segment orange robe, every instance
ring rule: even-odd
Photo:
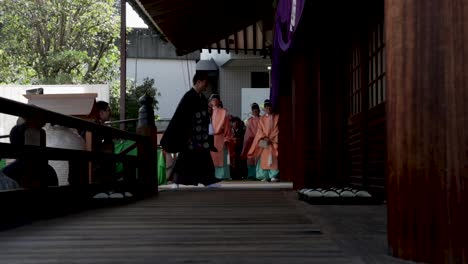
[[[225,143],[232,141],[232,135],[231,126],[228,113],[226,109],[215,107],[213,107],[212,122],[214,133],[214,145],[218,152],[211,152],[211,156],[215,167],[224,167],[224,153]]]
[[[258,129],[258,125],[261,117],[257,117],[253,116],[247,120],[247,128],[245,133],[242,152],[241,157],[246,158],[249,151],[251,147],[255,137]],[[247,161],[247,165],[256,165],[256,158],[249,158]]]
[[[278,123],[279,117],[278,113],[273,115],[265,115],[261,117],[258,125],[258,129],[248,155],[249,158],[258,157],[260,158],[260,168],[266,170],[278,170],[278,136],[279,132]],[[264,138],[268,138],[271,142],[266,149],[259,145],[259,142]]]

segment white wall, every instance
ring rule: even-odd
[[[261,107],[265,99],[269,98],[270,93],[270,89],[268,88],[242,88],[241,91],[241,119],[244,120],[249,119],[247,118],[251,116],[251,104],[255,102],[260,105]],[[262,108],[260,108],[262,115],[264,114]]]
[[[239,67],[226,67],[220,68],[219,73],[219,89],[221,98],[225,107],[232,115],[236,116],[241,117],[241,106],[242,102],[241,95],[241,89],[251,87],[251,72],[264,72],[266,67],[260,66],[249,66]],[[263,99],[262,102],[256,102],[260,104],[263,102]]]
[[[228,62],[231,58],[232,57],[232,53],[228,53],[224,50],[220,50],[220,52],[219,54],[217,50],[211,50],[211,54],[208,49],[203,49],[201,53],[200,54],[200,59],[203,60],[208,60],[213,59],[218,66],[221,66]]]
[[[159,104],[159,110],[155,113],[164,119],[170,119],[172,116],[182,96],[191,88],[193,75],[195,74],[196,68],[196,62],[193,60],[180,60],[158,59],[141,59],[127,58],[127,78],[131,79],[135,79],[135,75],[138,84],[141,84],[144,78],[148,77],[155,79],[155,86],[162,95],[158,98]]]
[[[109,85],[105,84],[99,85],[0,85],[0,97],[2,97],[23,103],[27,103],[27,99],[22,95],[26,94],[26,90],[38,88],[44,88],[44,94],[63,94],[70,93],[68,94],[85,93],[97,93],[97,100],[109,101]],[[8,135],[11,129],[16,123],[18,117],[2,114],[0,112],[0,135]],[[9,139],[0,139],[0,142],[9,142]]]

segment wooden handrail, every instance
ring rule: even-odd
[[[35,160],[42,164],[48,160],[89,161],[87,175],[77,172],[78,177],[73,185],[81,188],[90,184],[109,184],[104,179],[102,172],[96,173],[92,165],[104,161],[124,163],[124,179],[128,180],[129,187],[136,192],[139,197],[149,196],[157,193],[157,161],[156,157],[157,145],[157,131],[154,121],[154,115],[151,98],[145,97],[140,98],[140,106],[137,130],[137,134],[113,128],[78,118],[58,113],[32,105],[22,103],[0,97],[0,113],[31,119],[77,129],[81,131],[86,131],[86,151],[45,147],[43,140],[39,140],[34,136],[28,137],[41,146],[26,145],[21,146],[4,143],[0,143],[0,158],[24,159],[27,164]],[[112,138],[136,141],[133,145],[125,149],[123,153],[119,154],[96,151],[94,139],[95,134],[99,140],[101,134]],[[37,172],[32,167],[28,167],[22,176],[26,179],[32,179]],[[137,156],[124,155],[135,147],[139,150]],[[41,129],[28,128],[33,135],[39,135]],[[35,188],[37,183],[29,180],[25,185]],[[138,168],[138,177],[134,174]],[[104,188],[113,188],[109,186]]]
[[[96,132],[108,135],[112,137],[131,140],[136,140],[141,137],[140,135],[133,133],[105,126],[100,125],[96,123],[70,116],[58,113],[35,106],[22,103],[1,97],[0,98],[0,113],[1,113],[28,118],[40,118],[46,122],[61,125],[67,127]]]
[[[88,151],[65,149],[45,147],[34,146],[30,145],[19,146],[6,143],[0,143],[0,157],[14,159],[23,159],[27,158],[32,159],[37,159],[39,156],[44,159],[53,160],[70,160],[77,159],[89,161],[94,160],[125,162],[137,163],[138,161],[137,157],[133,156],[118,155],[111,153]]]
[[[128,123],[137,122],[141,119],[140,118],[137,118],[133,119],[120,120],[110,121],[106,121],[105,124],[113,124]]]
[[[136,142],[134,143],[133,144],[129,146],[125,149],[119,153],[117,154],[120,155],[125,155],[129,153],[136,148],[137,148],[137,144],[138,145]]]

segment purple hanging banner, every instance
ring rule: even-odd
[[[279,92],[282,74],[285,72],[280,69],[284,66],[282,62],[285,54],[289,49],[294,41],[294,34],[301,18],[304,7],[305,0],[279,0],[277,5],[275,25],[274,28],[274,36],[272,56],[272,67],[271,71],[272,81],[272,86],[270,90],[270,99],[274,106],[277,110],[278,104]]]
[[[281,50],[285,52],[289,49],[294,38],[294,33],[299,23],[304,8],[304,4],[305,0],[279,0],[276,13],[275,28],[274,37],[275,35],[275,40],[281,49]]]

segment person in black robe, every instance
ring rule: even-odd
[[[174,184],[193,185],[202,184],[209,187],[217,187],[218,180],[214,175],[214,167],[209,150],[213,147],[210,143],[209,136],[209,129],[210,119],[207,100],[202,93],[208,87],[208,76],[202,72],[197,72],[193,78],[193,86],[182,98],[160,142],[160,144],[165,151],[171,153],[179,153],[171,173],[171,177]]]

